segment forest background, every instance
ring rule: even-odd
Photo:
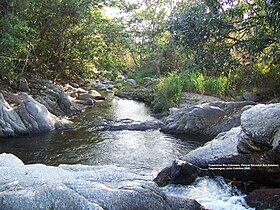
[[[55,82],[84,78],[100,78],[105,77],[116,81],[122,75],[126,75],[140,82],[145,77],[157,78],[156,98],[154,106],[160,111],[177,104],[183,90],[209,94],[224,97],[232,97],[245,90],[262,93],[268,98],[280,96],[280,3],[276,0],[187,0],[183,1],[165,0],[135,0],[131,1],[123,0],[0,0],[0,82],[16,86],[22,75],[26,73],[31,73],[43,78],[50,79]],[[118,15],[108,14],[113,11],[118,12]]]

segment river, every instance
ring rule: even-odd
[[[171,164],[173,160],[204,144],[208,139],[202,136],[174,136],[161,133],[159,130],[137,131],[108,131],[92,132],[90,128],[98,123],[98,119],[107,118],[118,120],[127,118],[140,121],[153,120],[150,110],[145,104],[131,100],[121,99],[108,94],[106,102],[97,103],[95,107],[88,109],[74,120],[75,126],[73,130],[56,131],[45,135],[20,137],[11,139],[4,139],[0,141],[0,153],[11,153],[22,159],[26,164],[35,163],[41,163],[49,165],[70,164],[105,165],[111,164],[128,168],[138,173],[155,175],[166,166]],[[207,208],[215,210],[230,209],[247,209],[242,193],[224,182],[223,178],[219,177],[212,179],[206,177],[197,179],[194,184],[188,186],[178,185],[169,185],[163,188],[166,193],[185,196],[195,199]]]

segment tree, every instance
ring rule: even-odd
[[[170,34],[167,27],[168,25],[168,16],[172,6],[172,1],[156,0],[139,0],[137,4],[130,4],[126,2],[124,7],[120,8],[126,13],[127,18],[124,24],[127,25],[126,31],[128,38],[128,40],[126,48],[128,48],[134,64],[137,69],[149,69],[152,71],[156,71],[159,76],[164,71],[169,71],[174,70],[172,62],[167,62],[168,58],[172,57],[170,51],[173,50],[172,46],[172,42],[170,42]]]
[[[171,32],[178,45],[182,48],[187,57],[186,62],[186,66],[189,71],[198,71],[203,72],[207,75],[218,75],[226,73],[237,76],[240,80],[253,81],[254,85],[261,85],[260,83],[268,79],[264,74],[279,78],[279,39],[280,35],[279,30],[279,3],[276,1],[270,0],[260,1],[262,0],[245,1],[223,0],[219,1],[205,0],[192,3],[187,3],[184,8],[174,13],[171,26]]]
[[[30,72],[53,80],[77,77],[96,77],[105,74],[117,77],[118,73],[124,70],[125,63],[123,57],[123,36],[123,27],[112,19],[106,17],[103,13],[104,2],[100,0],[79,1],[73,0],[36,0],[32,1],[26,0],[22,1],[16,0],[12,1],[4,0],[4,4],[1,7],[0,26],[1,32],[0,39],[1,79],[14,80],[24,72]]]

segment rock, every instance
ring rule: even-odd
[[[70,126],[70,122],[66,120],[62,120],[57,117],[49,112],[47,108],[43,105],[34,100],[31,96],[26,96],[26,98],[16,109],[16,111],[22,120],[23,123],[28,130],[28,133],[45,133],[55,129],[69,128]]]
[[[94,100],[94,99],[98,100],[102,99],[100,100],[104,100],[105,98],[106,97],[102,97],[100,93],[94,90],[91,90],[85,93],[79,93],[78,95],[78,99],[81,100],[86,100],[90,99]]]
[[[136,85],[137,84],[135,80],[133,79],[127,79],[125,80],[127,84],[128,83],[130,85]]]
[[[90,90],[89,93],[95,100],[96,98],[97,97],[101,97],[101,95],[98,91],[94,90]]]
[[[183,196],[168,196],[167,199],[171,204],[172,209],[177,210],[207,210],[202,206],[195,200],[188,198],[187,198]]]
[[[109,131],[127,130],[131,130],[144,131],[153,129],[157,129],[161,127],[162,127],[163,124],[164,123],[159,120],[156,119],[148,121],[140,122],[141,121],[136,121],[129,119],[124,119],[116,121],[108,120],[104,119],[104,121],[100,124],[90,129],[90,131],[106,131],[111,130]]]
[[[0,193],[1,209],[20,209],[24,210],[31,209],[57,209],[61,210],[76,209],[101,209],[120,210],[139,209],[148,210],[152,209],[169,210],[182,206],[182,209],[189,209],[188,206],[200,206],[191,199],[178,200],[177,198],[167,197],[159,187],[152,181],[150,176],[138,175],[124,168],[113,166],[95,166],[73,165],[61,165],[57,167],[47,166],[41,164],[25,165],[13,155],[0,154],[0,163],[10,163],[5,165],[0,164]]]
[[[19,81],[19,89],[20,91],[29,92],[30,90],[27,80],[25,78],[21,78]]]
[[[3,91],[2,94],[3,92],[3,96],[4,96],[6,101],[11,105],[12,105],[12,104],[16,106],[17,105],[19,105],[22,101],[22,99],[20,95],[15,93]]]
[[[82,93],[87,93],[87,91],[85,89],[81,88],[77,88],[76,92],[77,90],[77,93],[81,94]]]
[[[273,150],[278,151],[279,153],[280,149],[280,129],[279,127],[273,138],[272,139],[272,144]]]
[[[255,106],[243,112],[241,118],[241,122],[242,128],[245,134],[255,143],[260,143],[262,144],[271,146],[271,142],[270,142],[272,135],[272,134],[277,130],[275,129],[280,127],[280,103],[276,104],[271,104],[267,105],[261,104]]]
[[[274,210],[279,210],[280,204],[280,190],[279,188],[277,189],[263,189],[255,190],[245,197],[245,199],[248,205],[256,209],[257,210],[269,209]]]
[[[106,100],[106,97],[102,96],[95,96],[95,100]]]
[[[89,99],[80,100],[76,100],[76,102],[86,106],[93,106],[94,104],[94,100],[89,98]]]
[[[257,95],[252,92],[250,92],[246,91],[248,92],[243,93],[243,98],[247,101],[252,101],[257,102],[261,101],[261,98]]]
[[[216,97],[199,94],[188,92],[182,92],[180,101],[179,103],[179,107],[183,108],[184,107],[189,107],[199,105],[206,103],[209,103],[217,101],[224,101],[221,99]]]
[[[2,93],[0,93],[0,137],[6,137],[19,135],[23,135],[28,133],[28,130],[24,124],[22,120],[12,107],[6,102]]]
[[[82,94],[78,94],[78,99],[81,100],[85,100],[92,99],[93,101],[94,98],[91,94],[87,93],[80,93]]]
[[[41,103],[46,106],[49,111],[53,114],[57,116],[61,116],[68,115],[72,113],[71,106],[72,105],[68,97],[61,86],[52,84],[53,83],[47,82],[46,83],[46,88],[45,90],[41,90],[41,92],[40,96],[38,96],[37,100]]]
[[[230,131],[222,133],[217,136],[211,141],[207,143],[202,147],[200,147],[190,152],[184,157],[183,156],[183,160],[191,163],[195,165],[196,166],[203,168],[208,168],[209,164],[219,164],[233,162],[237,160],[239,155],[238,149],[237,148],[242,130],[241,127],[235,127],[237,128],[232,128]]]
[[[159,172],[157,176],[153,181],[160,187],[166,186],[169,182],[170,180],[171,170],[171,166],[169,167],[167,167],[163,169]]]
[[[226,112],[227,115],[231,115],[233,114],[241,111],[242,112],[245,110],[243,109],[247,109],[255,105],[256,105],[256,103],[249,101],[231,102],[227,102],[215,101],[217,102],[212,102],[208,104],[211,106],[213,106],[218,107],[222,109]]]
[[[64,87],[65,91],[67,92],[71,92],[75,90],[75,87],[69,84],[66,84]]]
[[[236,99],[238,101],[244,101],[245,100],[243,96],[237,96]]]
[[[203,146],[192,151],[181,159],[203,169],[208,169],[212,173],[232,179],[247,181],[254,181],[255,183],[266,184],[280,185],[280,163],[279,150],[280,104],[271,104],[269,105],[257,105],[250,108],[243,112],[241,116],[241,126],[235,127],[228,131],[220,134],[211,141],[207,143]]]
[[[78,93],[74,92],[70,93],[70,96],[73,98],[78,98],[79,97]]]
[[[165,133],[186,134],[200,134],[212,136],[218,135],[219,133],[227,131],[232,128],[240,125],[240,117],[241,113],[246,106],[256,104],[253,102],[226,102],[218,101],[216,102],[212,102],[208,104],[199,105],[190,107],[183,108],[171,109],[170,115],[165,119],[166,125],[162,127],[161,131]]]
[[[185,108],[179,109],[178,111],[172,114],[168,118],[166,122],[166,125],[162,127],[161,131],[165,133],[171,133],[180,134],[184,133],[189,134],[208,134],[208,129],[223,118],[225,114],[225,112],[221,109],[217,107],[211,106],[193,106],[195,107]]]
[[[114,93],[117,96],[121,98],[131,99],[144,102],[148,104],[152,104],[151,103],[154,97],[153,94],[153,90],[146,88],[137,88],[125,87],[125,88],[121,90]]]
[[[80,87],[78,83],[70,83],[71,86],[75,88],[79,88]]]
[[[161,187],[166,185],[169,184],[190,184],[195,181],[195,180],[198,176],[203,174],[204,176],[206,171],[199,168],[185,161],[181,160],[174,160],[171,167],[168,167],[162,170],[157,176],[154,180],[154,182],[158,184],[157,185]]]

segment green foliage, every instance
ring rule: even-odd
[[[68,0],[2,0],[0,8],[0,79],[14,82],[23,72],[30,72],[49,79],[58,80],[79,77],[106,77],[112,79],[118,78],[121,73],[128,73],[130,77],[140,82],[144,77],[159,77],[159,85],[156,92],[158,96],[154,103],[158,110],[166,110],[168,106],[176,105],[181,89],[223,96],[229,92],[229,87],[236,89],[245,88],[268,87],[276,93],[279,89],[280,71],[280,25],[279,20],[280,2],[275,0],[254,0],[246,1],[224,0],[200,0],[184,1],[176,4],[171,0],[140,0],[137,4],[126,1],[116,0],[111,1],[93,0],[84,1]],[[123,12],[123,16],[115,18],[108,17],[103,13],[106,5],[117,7]],[[137,69],[130,73],[130,69]]]
[[[31,72],[49,79],[60,79],[78,77],[101,77],[105,75],[111,78],[116,78],[120,73],[126,69],[126,64],[127,60],[124,55],[128,50],[123,47],[125,41],[123,33],[124,27],[119,24],[114,20],[103,15],[102,8],[104,5],[103,1],[95,0],[84,1],[68,0],[37,0],[33,1],[25,0],[20,1],[16,0],[12,2],[5,0],[0,8],[0,57],[1,61],[0,65],[1,71],[0,79],[10,80],[17,77],[24,72]]]
[[[230,78],[226,76],[222,75],[218,77],[208,76],[206,76],[201,73],[190,73],[186,75],[182,74],[181,78],[183,85],[183,89],[184,91],[195,92],[203,94],[216,95],[214,96],[224,97],[228,95],[229,94],[232,87],[231,86]]]
[[[133,71],[130,71],[127,76],[129,77],[127,78],[131,78],[135,80],[139,83],[142,83],[143,82],[143,78],[147,77],[151,77],[152,78],[156,77],[156,73],[157,75],[155,68],[149,69],[149,68],[147,69],[137,69]]]
[[[231,43],[223,36],[228,36],[231,30],[232,26],[228,17],[224,13],[215,11],[214,13],[210,11],[208,5],[200,1],[192,3],[188,4],[185,8],[174,14],[173,21],[171,25],[171,29],[177,44],[182,46],[182,52],[185,53],[187,58],[186,63],[186,68],[195,71],[200,70],[198,71],[213,75],[217,75],[222,72],[229,72],[235,64],[235,60],[231,56]]]
[[[177,74],[171,74],[171,73],[169,75],[160,78],[156,89],[155,98],[152,104],[152,109],[153,107],[154,112],[163,112],[168,110],[168,108],[172,107],[177,105],[181,97],[182,89],[182,82],[181,77]]]
[[[234,78],[238,88],[240,88],[239,84],[243,83],[246,86],[256,87],[265,84],[268,77],[273,76],[279,79],[280,65],[279,55],[280,51],[280,29],[279,18],[280,2],[272,0],[259,1],[261,0],[243,1],[226,1],[214,1],[199,0],[186,4],[173,13],[170,26],[172,34],[181,51],[186,57],[185,68],[192,72],[201,72],[205,75],[215,76],[219,77],[222,73],[229,74]],[[260,75],[255,77],[251,75]],[[245,84],[244,81],[250,82]],[[262,74],[262,79],[259,78]]]
[[[173,73],[159,79],[157,87],[155,93],[155,98],[152,105],[154,112],[165,112],[171,107],[177,106],[180,100],[182,91],[196,92],[196,93],[213,95],[221,97],[226,97],[230,93],[231,87],[231,83],[229,78],[223,75],[218,77],[209,76],[205,76],[201,73],[177,74]]]

